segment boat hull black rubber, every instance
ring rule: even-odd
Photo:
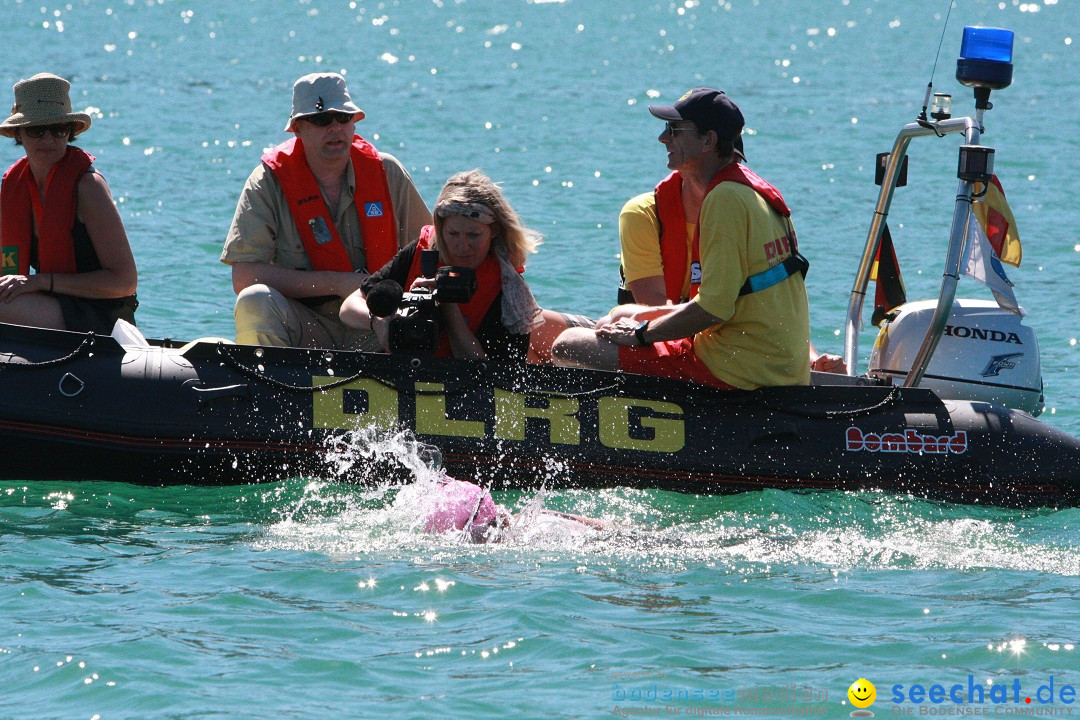
[[[950,501],[1018,506],[1072,506],[1080,499],[1080,441],[1025,414],[985,402],[942,400],[927,389],[853,384],[722,392],[657,378],[606,372],[345,352],[332,352],[200,342],[181,347],[166,341],[141,349],[123,348],[110,338],[0,324],[0,450],[6,479],[96,479],[158,484],[222,484],[277,480],[302,474],[372,481],[381,475],[356,461],[344,475],[331,448],[361,425],[406,429],[440,450],[449,473],[499,488],[632,486],[714,494],[761,489],[876,489]]]

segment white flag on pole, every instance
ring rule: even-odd
[[[968,236],[962,265],[963,273],[988,287],[1000,307],[1023,317],[1023,313],[1020,309],[1013,290],[1013,284],[1008,278],[1001,263],[980,224],[972,213],[969,218],[968,227]]]

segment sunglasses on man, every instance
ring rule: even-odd
[[[676,126],[669,122],[665,122],[665,132],[673,137],[677,132],[687,130],[697,130],[696,126],[692,124],[684,126]]]
[[[349,113],[341,112],[331,111],[302,117],[302,119],[318,127],[325,127],[329,126],[334,122],[344,125],[353,122],[354,115]]]
[[[21,131],[27,136],[34,139],[41,139],[47,131],[55,138],[59,139],[69,137],[72,125],[69,122],[64,124],[59,124],[43,126],[34,126],[22,128]]]

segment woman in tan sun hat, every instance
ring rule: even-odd
[[[0,134],[12,138],[26,153],[5,172],[0,188],[0,243],[3,247],[0,280],[0,322],[110,334],[117,319],[135,322],[137,270],[122,221],[114,205],[107,182],[91,167],[95,157],[68,143],[91,126],[90,115],[72,111],[69,95],[70,83],[57,75],[41,73],[15,84],[13,113],[0,126]]]

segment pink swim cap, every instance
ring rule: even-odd
[[[464,530],[472,519],[472,528],[484,528],[494,523],[497,517],[496,507],[491,495],[476,484],[449,478],[445,481],[440,481],[434,491],[424,530],[429,533],[438,533]]]

